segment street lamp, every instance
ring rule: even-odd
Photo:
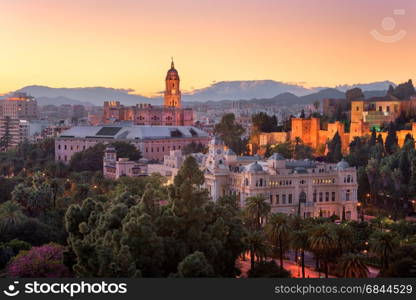
[[[364,212],[362,207],[362,203],[360,202],[358,202],[357,205],[357,212],[360,216],[361,220],[361,222],[364,222]]]

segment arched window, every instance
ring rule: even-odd
[[[303,190],[299,195],[299,202],[302,203],[306,203],[307,196],[305,192]]]

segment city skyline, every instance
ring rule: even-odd
[[[414,21],[410,16],[416,5],[408,0],[396,1],[393,5],[387,1],[363,1],[359,4],[345,1],[288,1],[230,1],[216,5],[206,1],[178,1],[171,5],[164,5],[158,1],[151,2],[123,0],[116,3],[110,1],[25,1],[3,1],[0,5],[0,33],[5,46],[0,61],[2,68],[0,72],[0,94],[29,85],[42,85],[54,87],[73,87],[96,86],[131,89],[137,94],[153,96],[163,90],[161,75],[166,71],[166,64],[172,55],[184,79],[182,85],[184,91],[206,87],[216,81],[247,80],[259,80],[268,79],[285,82],[294,82],[308,86],[331,86],[389,80],[399,83],[412,77],[411,71],[416,65],[413,58],[415,51]],[[377,29],[384,34],[390,33],[381,27],[388,25],[392,34],[404,29],[407,34],[395,43],[385,43],[374,38],[369,31]],[[381,25],[385,17],[393,17],[396,23],[395,29],[392,23]],[[395,9],[401,9],[404,14],[394,15]]]

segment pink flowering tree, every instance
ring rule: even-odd
[[[66,277],[70,277],[71,273],[63,263],[63,255],[64,247],[57,244],[52,243],[37,247],[33,247],[27,251],[22,251],[14,258],[12,260],[7,267],[7,275],[10,277],[27,277],[31,278],[38,277],[51,278]]]

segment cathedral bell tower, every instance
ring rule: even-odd
[[[180,83],[180,79],[177,70],[175,69],[173,60],[172,58],[171,67],[168,71],[165,79],[166,85],[164,97],[164,105],[167,106],[172,107],[181,108],[181,100]]]

